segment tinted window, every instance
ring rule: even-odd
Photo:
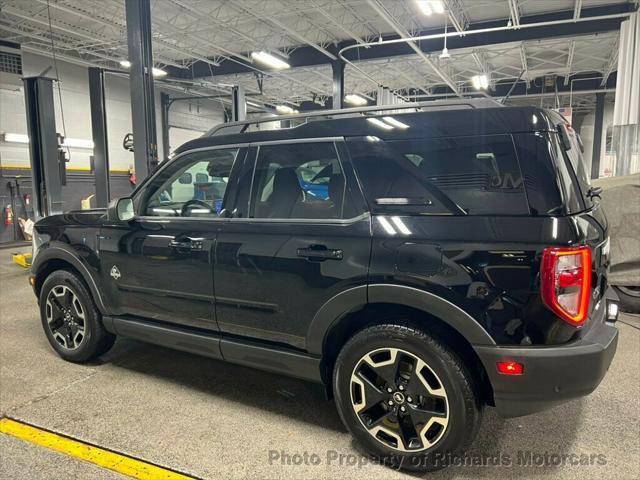
[[[566,153],[557,134],[552,133],[551,138],[553,139],[556,151],[555,160],[557,171],[563,187],[566,207],[569,213],[575,213],[585,210],[581,192],[579,188],[577,180],[568,160]]]
[[[517,150],[519,163],[524,177],[524,182],[531,213],[537,215],[560,214],[564,212],[564,207],[561,186],[554,160],[556,155],[555,145],[546,132],[522,133],[513,135]]]
[[[339,219],[349,214],[344,211],[345,205],[344,199],[347,188],[344,174],[333,143],[329,142],[303,143],[259,146],[253,182],[251,206],[252,218]]]
[[[148,188],[149,194],[143,210],[146,216],[170,216],[213,217],[217,216],[223,208],[223,202],[231,169],[239,151],[239,148],[210,150],[186,155],[174,161],[155,178]]]
[[[364,139],[352,139],[348,144],[355,168],[373,211],[387,211],[391,210],[430,215],[476,215],[529,214],[523,182],[511,135],[491,135],[441,138],[422,140],[382,141],[375,136]]]

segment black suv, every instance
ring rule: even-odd
[[[525,415],[592,392],[607,372],[617,345],[617,298],[607,283],[609,244],[607,225],[595,188],[590,188],[584,169],[579,138],[558,113],[533,107],[504,107],[486,100],[459,100],[380,109],[375,107],[226,124],[184,145],[128,197],[113,202],[109,209],[67,213],[42,219],[35,225],[35,255],[31,280],[38,298],[44,330],[53,348],[65,359],[80,363],[107,352],[118,335],[322,383],[334,398],[345,425],[371,454],[396,466],[412,469],[433,469],[444,465],[438,461],[467,447],[478,430],[484,405],[494,406],[504,416]]]

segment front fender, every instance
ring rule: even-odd
[[[96,304],[102,314],[108,313],[97,282],[92,273],[91,269],[84,259],[69,245],[59,242],[50,242],[40,246],[31,266],[31,271],[34,276],[38,277],[46,268],[49,263],[53,261],[63,261],[69,264],[77,270],[89,288]]]

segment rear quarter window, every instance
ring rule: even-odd
[[[404,140],[382,141],[376,137],[352,138],[347,143],[353,163],[372,211],[377,212],[399,212],[426,215],[527,215],[529,211],[521,172],[511,135],[490,135]]]

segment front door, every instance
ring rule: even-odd
[[[356,285],[366,285],[370,245],[370,220],[350,166],[343,155],[338,155],[342,144],[333,138],[325,141],[306,141],[252,146],[239,181],[238,192],[234,199],[235,216],[221,226],[215,249],[215,287],[217,320],[223,334],[271,342],[304,349],[307,330],[315,314],[322,305],[339,292]]]
[[[126,226],[107,226],[101,231],[101,249],[104,285],[110,285],[107,297],[115,315],[128,315],[217,331],[213,302],[214,298],[212,257],[216,234],[223,219],[218,216],[223,207],[227,184],[233,165],[246,151],[241,148],[213,148],[184,154],[159,171],[134,199],[138,215]]]

